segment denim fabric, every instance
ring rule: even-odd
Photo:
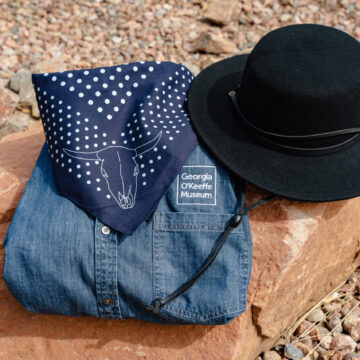
[[[48,152],[44,145],[27,186],[15,212],[4,242],[5,254],[3,277],[11,293],[25,308],[34,313],[61,314],[73,316],[90,316],[116,319],[135,318],[156,323],[193,324],[222,324],[230,321],[246,309],[246,296],[251,269],[251,240],[247,214],[243,216],[243,222],[231,232],[223,247],[213,263],[193,286],[182,295],[162,307],[158,315],[146,310],[145,305],[151,304],[154,299],[167,296],[188,280],[202,265],[238,208],[240,200],[236,195],[228,175],[200,145],[195,148],[166,194],[159,203],[152,217],[147,219],[132,235],[126,235],[108,228],[100,221],[82,210],[65,197],[60,196],[54,183]]]

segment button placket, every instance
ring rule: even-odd
[[[122,316],[119,304],[117,281],[117,247],[116,234],[107,226],[103,224],[96,218],[95,225],[95,262],[96,292],[99,312],[101,317],[110,318],[122,318]]]

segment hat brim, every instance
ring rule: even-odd
[[[241,122],[232,104],[228,93],[236,88],[240,82],[248,54],[232,57],[218,62],[206,68],[193,80],[188,93],[188,106],[189,114],[194,130],[211,153],[228,169],[236,175],[249,182],[269,192],[285,197],[298,200],[320,202],[348,199],[360,195],[360,141],[356,141],[346,148],[335,153],[315,156],[307,156],[283,153],[265,146],[258,142],[242,127]]]

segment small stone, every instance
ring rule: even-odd
[[[337,309],[339,307],[335,304],[330,302],[331,303],[324,303],[322,306],[323,311],[326,313],[326,314],[331,313]]]
[[[266,351],[263,355],[263,360],[281,360],[281,357],[277,352],[273,351]]]
[[[238,1],[232,0],[212,0],[208,5],[204,14],[204,19],[219,25],[227,25],[235,19],[238,14]]]
[[[322,310],[320,309],[315,309],[314,311],[309,314],[305,319],[311,322],[322,322],[320,321],[324,320],[325,316]]]
[[[8,119],[14,112],[15,111],[18,100],[18,96],[11,91],[5,88],[2,88],[0,92],[0,126],[5,123]]]
[[[320,345],[320,346],[317,347],[317,349],[318,353],[322,355],[328,353],[328,349],[327,349]]]
[[[216,35],[212,33],[204,31],[194,40],[193,47],[193,51],[199,51],[207,53],[219,54],[226,53],[235,53],[237,50],[236,46],[231,42],[220,35]]]
[[[343,360],[360,360],[360,354],[354,353],[350,353],[346,354],[343,358]]]
[[[330,7],[334,7],[338,5],[337,2],[337,0],[325,0],[325,4]]]
[[[310,348],[304,344],[300,342],[296,342],[298,343],[294,343],[294,347],[295,345],[303,354],[305,356],[310,352]]]
[[[342,334],[334,336],[330,345],[330,349],[341,350],[346,350],[355,351],[356,345],[357,345],[355,341],[348,335],[345,335]]]
[[[295,334],[298,336],[302,334],[306,331],[311,327],[313,326],[313,324],[307,320],[303,320],[299,325],[296,330]]]
[[[111,39],[113,43],[114,42],[116,44],[118,44],[122,42],[122,38],[117,36],[113,36]]]
[[[216,61],[217,63],[217,60],[211,57],[208,57],[206,58],[202,61],[200,65],[200,69],[202,70],[215,63]]]
[[[354,329],[359,333],[360,333],[360,317],[357,316],[353,314],[350,314],[343,322],[343,326],[344,330],[348,333],[350,333],[351,330]]]
[[[321,342],[321,346],[325,349],[330,349],[330,347],[333,337],[331,335],[327,335],[322,338],[320,344]]]
[[[281,22],[285,22],[289,21],[292,17],[294,15],[290,14],[284,13],[286,14],[282,14],[280,17],[280,20]]]
[[[345,302],[341,308],[340,313],[342,317],[343,315],[343,317],[347,315],[351,309],[351,307],[352,307],[350,302],[346,302],[346,304]]]
[[[303,352],[291,343],[287,343],[285,346],[284,351],[284,355],[288,358],[292,360],[302,359],[304,356]]]
[[[342,286],[338,291],[341,292],[353,292],[355,290],[356,284],[357,283],[352,282],[351,283],[347,283]]]
[[[17,131],[22,131],[28,128],[29,123],[32,119],[31,115],[27,113],[19,111],[15,111],[8,119],[7,124],[11,124],[19,130]]]
[[[34,114],[36,115],[38,114],[37,105],[35,94],[32,83],[31,73],[27,70],[23,70],[18,72],[12,76],[9,83],[9,87],[14,91],[19,93],[19,100],[17,105],[17,109],[27,112],[32,112],[32,108],[34,108]]]
[[[336,329],[340,334],[343,330],[341,323],[341,320],[339,316],[334,316],[329,319],[327,319],[326,324],[329,330],[336,328]]]
[[[333,360],[342,360],[345,354],[349,352],[345,350],[343,351],[335,351],[332,355],[330,359]]]
[[[320,340],[329,334],[329,330],[326,328],[322,326],[316,326],[315,330],[316,334],[315,337],[314,335],[315,340]]]
[[[311,337],[307,337],[299,341],[300,342],[305,345],[309,348],[311,348],[309,349],[313,348],[314,344],[313,339],[312,341]]]
[[[194,76],[199,75],[197,74],[201,71],[200,70],[199,66],[189,62],[185,61],[184,63],[183,61],[183,65],[184,65],[191,71]]]
[[[349,334],[355,342],[359,342],[360,340],[360,333],[357,328],[352,328],[351,330],[350,328]]]

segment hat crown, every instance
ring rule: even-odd
[[[360,126],[360,45],[358,41],[349,35],[339,30],[324,26],[312,24],[303,24],[284,27],[270,32],[260,40],[248,57],[239,91],[238,102],[243,113],[252,124],[266,131],[287,135],[308,135],[346,129]],[[329,144],[340,140],[330,139]]]

